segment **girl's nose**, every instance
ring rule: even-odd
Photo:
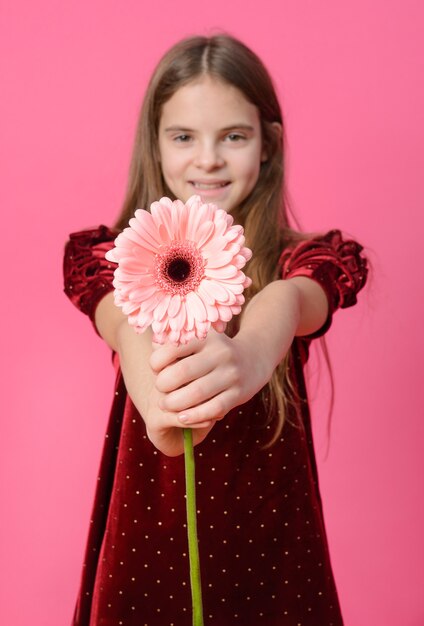
[[[209,171],[218,167],[222,167],[224,163],[224,160],[220,152],[219,147],[212,143],[208,144],[205,143],[201,145],[200,144],[197,152],[195,156],[195,165],[200,168],[206,171]]]

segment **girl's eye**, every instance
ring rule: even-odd
[[[182,134],[175,137],[174,136],[174,141],[184,143],[188,142],[190,140],[190,136],[185,134]]]
[[[226,138],[231,142],[237,142],[242,140],[246,138],[242,135],[238,133],[231,133],[226,136]]]

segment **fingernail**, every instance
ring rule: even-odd
[[[188,420],[188,416],[184,414],[180,414],[182,415],[179,415],[179,420],[184,423],[186,423]]]

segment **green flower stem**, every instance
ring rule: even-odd
[[[195,480],[195,465],[193,441],[191,428],[183,428],[184,440],[185,474],[186,484],[186,498],[187,520],[189,555],[193,616],[193,626],[204,626],[200,570],[200,566],[198,545],[197,532]]]

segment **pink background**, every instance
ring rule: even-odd
[[[73,309],[62,293],[61,261],[63,245],[69,232],[114,219],[122,201],[137,111],[150,72],[164,50],[182,36],[222,28],[243,39],[259,53],[275,78],[285,113],[289,143],[289,182],[295,208],[306,230],[340,227],[366,245],[373,264],[373,277],[357,308],[337,314],[329,338],[337,392],[329,456],[325,458],[326,381],[312,366],[312,390],[319,465],[332,558],[347,626],[417,626],[424,623],[423,555],[423,411],[421,407],[423,336],[423,281],[415,274],[421,268],[423,111],[422,3],[418,0],[297,1],[293,0],[217,0],[206,4],[184,0],[74,2],[2,0],[0,34],[2,86],[1,109],[2,325],[1,526],[0,622],[8,626],[57,626],[69,623],[77,590],[97,470],[111,394],[112,374],[108,352],[83,316]]]

